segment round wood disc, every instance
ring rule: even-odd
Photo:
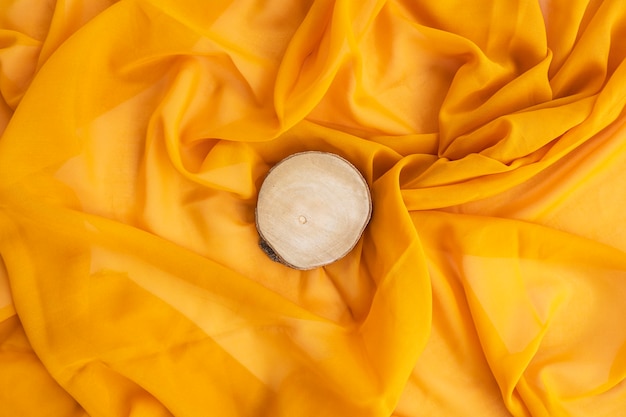
[[[271,258],[295,269],[311,269],[329,264],[343,257],[353,249],[371,218],[372,204],[368,185],[358,170],[346,160],[335,154],[320,152],[304,152],[291,155],[272,168],[263,183],[259,192],[256,213],[257,229],[262,240],[261,245]]]

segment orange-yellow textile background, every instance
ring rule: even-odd
[[[0,416],[288,416],[482,416],[622,416],[626,411],[626,181],[626,9],[622,0],[362,0],[1,0],[0,13]],[[375,214],[359,245],[345,259],[324,268],[302,273],[270,261],[259,248],[253,213],[260,183],[271,166],[292,153],[309,150],[336,152],[358,167],[371,187]]]

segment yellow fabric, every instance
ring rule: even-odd
[[[622,0],[436,0],[269,0],[4,0],[0,2],[0,292],[0,416],[498,416],[622,416],[626,402],[626,190],[623,169],[626,164],[626,9]],[[254,222],[255,198],[265,173],[282,158],[305,149],[338,153],[358,167],[372,188],[375,214],[359,245],[346,258],[324,268],[302,273],[273,262],[259,249]]]

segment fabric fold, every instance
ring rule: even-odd
[[[626,103],[626,14],[620,1],[457,1],[237,0],[66,0],[50,1],[16,0],[0,5],[0,363],[0,397],[10,415],[101,416],[359,416],[476,415],[496,417],[619,415],[626,399],[626,336],[620,319],[625,313],[626,236],[624,184]],[[254,213],[258,191],[270,168],[287,156],[302,151],[332,152],[350,161],[363,175],[373,195],[373,218],[354,250],[336,263],[311,271],[296,271],[269,259],[260,248]]]

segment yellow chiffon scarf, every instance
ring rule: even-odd
[[[482,416],[623,416],[626,411],[626,63],[626,9],[622,0],[361,0],[8,0],[0,2],[0,403],[0,416],[285,416]],[[324,268],[301,272],[271,261],[259,248],[253,213],[260,184],[270,168],[287,155],[308,150],[334,152],[359,168],[372,190],[374,217],[356,248],[345,258]]]

